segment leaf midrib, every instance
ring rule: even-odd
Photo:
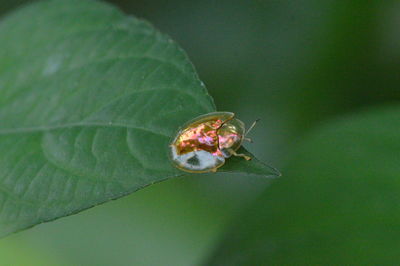
[[[62,129],[69,129],[77,127],[98,127],[117,128],[121,128],[141,130],[165,137],[170,137],[170,135],[156,131],[147,128],[123,124],[111,122],[107,124],[108,123],[98,123],[91,122],[87,123],[73,123],[61,125],[53,126],[32,127],[28,128],[8,129],[4,129],[0,130],[0,135],[24,134],[42,132],[47,132]]]

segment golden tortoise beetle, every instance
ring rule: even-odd
[[[195,118],[183,125],[170,145],[170,156],[174,166],[186,172],[197,173],[214,172],[225,163],[225,159],[234,156],[242,157],[247,160],[251,160],[251,157],[243,154],[237,154],[236,151],[241,147],[243,140],[250,140],[246,136],[255,125],[257,121],[254,122],[250,128],[246,131],[244,123],[238,119],[234,118],[235,114],[230,112],[213,112]]]

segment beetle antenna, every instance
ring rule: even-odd
[[[246,132],[245,135],[246,137],[249,133],[256,125],[260,120],[261,119],[256,119]]]

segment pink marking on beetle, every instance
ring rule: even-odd
[[[227,135],[223,136],[224,135],[218,135],[219,143],[219,147],[220,149],[230,147],[232,146],[232,144],[240,140],[240,136],[237,134],[232,133],[232,134]]]

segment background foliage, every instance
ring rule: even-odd
[[[197,265],[206,260],[217,265],[244,264],[269,260],[276,263],[320,263],[332,258],[338,263],[349,262],[354,264],[377,260],[388,264],[399,259],[397,253],[389,251],[398,249],[398,192],[399,163],[398,116],[400,56],[399,19],[400,5],[395,1],[352,1],[344,3],[337,1],[226,1],[140,0],[134,1],[111,1],[129,13],[149,20],[161,31],[168,34],[185,49],[220,110],[235,111],[247,124],[259,116],[262,120],[252,136],[256,143],[247,147],[262,160],[281,168],[285,176],[270,187],[263,179],[226,175],[171,180],[148,188],[128,197],[85,212],[8,237],[0,241],[0,256],[5,263],[21,265],[69,265],[73,264],[94,265]],[[0,4],[1,13],[23,2],[3,0]],[[336,246],[329,252],[323,247]],[[296,249],[300,243],[304,249]]]

